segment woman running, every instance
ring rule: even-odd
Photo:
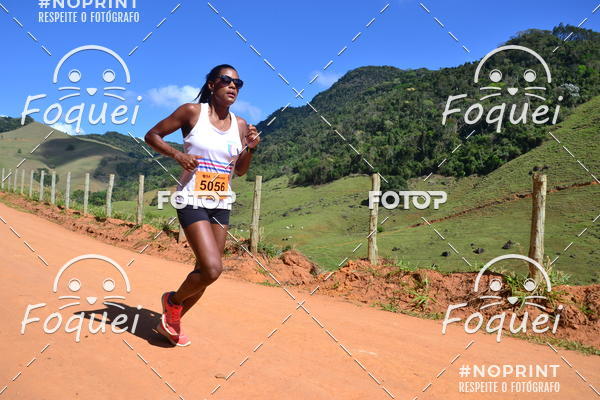
[[[182,194],[177,201],[182,208],[177,210],[178,218],[196,258],[195,269],[189,274],[176,292],[165,292],[161,298],[163,313],[157,330],[173,344],[179,346],[188,346],[191,342],[181,329],[180,319],[201,297],[209,285],[217,280],[222,271],[222,261],[232,201],[230,183],[233,173],[242,177],[248,170],[253,154],[260,139],[255,127],[230,111],[230,106],[234,103],[243,84],[235,68],[225,63],[215,67],[209,72],[197,98],[199,103],[184,104],[155,126],[145,136],[145,141],[159,153],[174,158],[184,169],[177,189]],[[179,129],[183,132],[184,154],[167,144],[162,138]]]

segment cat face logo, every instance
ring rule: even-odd
[[[53,285],[53,292],[56,293],[59,289],[68,291],[69,295],[60,296],[58,300],[69,300],[74,299],[75,301],[64,305],[59,308],[61,310],[73,306],[80,305],[81,297],[76,294],[85,287],[89,290],[95,291],[95,295],[84,297],[88,304],[93,305],[101,298],[103,299],[102,304],[113,306],[124,309],[121,305],[108,301],[115,299],[125,300],[125,296],[114,294],[117,293],[130,293],[131,289],[130,283],[127,275],[123,268],[113,260],[105,256],[93,254],[88,254],[74,258],[63,265],[55,277]],[[72,278],[65,282],[60,282],[62,276],[68,268],[82,260],[98,260],[103,261],[108,264],[111,268],[102,281],[82,283],[81,279]],[[103,292],[103,296],[99,295]]]
[[[537,94],[529,93],[529,91],[546,91],[545,87],[538,85],[543,78],[537,76],[537,73],[532,69],[527,69],[523,71],[522,76],[510,77],[505,76],[500,69],[494,69],[489,72],[488,77],[492,83],[506,83],[510,82],[514,84],[518,82],[521,78],[525,81],[528,86],[524,88],[525,96],[537,98],[542,100],[546,100],[546,98]],[[474,77],[474,82],[479,83],[482,68],[488,59],[499,52],[510,50],[516,50],[525,52],[535,57],[541,64],[545,73],[545,79],[546,83],[551,83],[551,72],[545,60],[536,52],[526,47],[515,45],[508,45],[494,49],[481,59],[476,69]],[[479,99],[481,101],[491,97],[502,95],[502,88],[497,86],[485,86],[478,89],[484,93],[491,90],[496,92],[484,96]],[[519,87],[507,85],[506,91],[512,96],[516,95],[519,91]]]
[[[125,80],[125,83],[130,84],[131,80],[129,69],[122,58],[114,51],[106,47],[95,45],[87,45],[73,49],[63,56],[55,68],[52,83],[57,84],[61,75],[61,70],[64,63],[74,55],[86,51],[99,51],[107,54],[111,56],[117,61],[121,68],[120,70],[116,71],[110,68],[105,69],[100,77],[107,86],[103,87],[103,95],[125,101],[125,98],[109,91],[125,91],[127,88],[120,86],[114,86],[113,82],[120,78]],[[59,87],[58,91],[73,90],[78,92],[63,96],[58,100],[61,101],[73,97],[81,96],[81,87],[78,86],[82,80],[86,78],[82,72],[78,69],[71,69],[66,76],[71,86],[63,86]],[[88,95],[93,96],[97,93],[99,88],[95,87],[84,88]],[[93,77],[87,77],[90,82]]]
[[[462,118],[467,125],[474,125],[483,122],[494,126],[497,133],[501,133],[504,122],[514,125],[527,124],[529,120],[534,124],[556,124],[559,116],[560,104],[556,103],[553,110],[546,104],[537,104],[537,108],[531,104],[528,99],[535,98],[546,101],[546,97],[539,94],[546,94],[547,88],[541,85],[552,82],[551,72],[545,60],[533,50],[522,46],[514,45],[508,45],[494,49],[481,59],[474,72],[474,82],[479,84],[480,80],[491,83],[481,85],[479,102],[468,102],[465,109],[458,107],[453,108],[454,103],[467,98],[467,93],[449,96],[442,114],[442,125],[446,125],[453,114],[462,114]],[[529,59],[533,56],[543,67],[534,66],[521,72],[514,76],[497,68],[487,72],[490,68],[483,69],[490,58],[498,53],[510,50],[516,50]],[[505,90],[513,100],[496,104],[483,103],[482,101],[492,97],[501,96]],[[559,95],[557,99],[559,103],[563,100],[563,96]],[[521,92],[525,94],[523,98],[515,95]],[[520,89],[523,80],[525,88]]]
[[[110,300],[117,299],[125,300],[125,296],[120,294],[130,293],[131,288],[127,274],[121,266],[113,260],[107,257],[95,254],[86,254],[72,259],[62,266],[55,277],[53,285],[53,292],[65,292],[70,294],[59,297],[59,300],[77,300],[59,307],[59,311],[80,304],[82,297],[77,293],[85,293],[87,303],[92,305],[101,299],[102,304],[119,308],[125,312],[115,315],[115,310],[107,308],[99,315],[94,311],[88,312],[81,311],[72,313],[64,325],[64,332],[69,333],[75,333],[74,338],[75,342],[79,342],[84,329],[84,319],[89,318],[87,333],[94,335],[100,332],[105,333],[107,329],[107,322],[110,322],[110,328],[113,333],[120,334],[127,332],[134,334],[139,320],[139,313],[134,311],[132,319],[131,307],[127,310],[122,305],[111,302]],[[48,305],[44,303],[27,305],[21,324],[21,334],[24,335],[28,326],[38,323],[46,334],[53,334],[61,329],[63,321],[63,315],[57,311],[48,315],[42,323],[40,317],[31,315]],[[83,282],[76,278],[67,279],[73,276],[71,270],[76,263],[85,260],[96,261],[91,267],[103,269],[103,279],[87,279]],[[136,310],[141,310],[142,306],[138,305]],[[130,320],[132,325],[127,325]]]
[[[494,302],[481,306],[478,311],[473,312],[465,318],[461,316],[453,318],[452,313],[456,310],[467,307],[469,303],[452,304],[448,306],[442,325],[442,334],[446,333],[448,326],[454,323],[464,322],[464,331],[469,334],[474,334],[481,329],[488,333],[496,333],[496,342],[500,342],[504,331],[509,331],[514,334],[526,334],[528,329],[530,320],[535,316],[531,323],[531,329],[533,333],[542,334],[548,332],[555,334],[558,328],[563,307],[561,304],[553,312],[531,300],[538,299],[547,299],[546,297],[533,295],[536,285],[535,281],[528,279],[523,284],[525,290],[523,298],[523,304],[537,307],[543,311],[534,313],[530,319],[529,311],[525,310],[520,316],[517,312],[500,309],[498,313],[492,316],[486,321],[486,317],[481,311],[489,307],[503,304],[502,297],[495,295],[485,295],[477,297],[485,302],[487,300],[494,300]],[[542,266],[534,260],[526,256],[515,254],[509,254],[494,258],[486,264],[479,272],[475,280],[473,292],[479,292],[481,284],[481,278],[488,269],[497,262],[508,259],[516,259],[528,262],[536,268],[543,279],[539,283],[545,285],[546,292],[551,292],[551,283],[548,275]],[[499,292],[502,288],[502,280],[492,278],[489,283],[489,289],[493,292]],[[514,292],[507,298],[508,304],[515,305],[519,299]]]
[[[478,293],[480,286],[480,281],[484,273],[494,264],[500,261],[508,259],[518,259],[523,260],[536,267],[543,279],[540,283],[545,283],[547,292],[551,292],[551,282],[544,268],[536,261],[526,256],[515,254],[509,254],[494,258],[486,264],[479,272],[476,278],[473,291]],[[523,304],[536,307],[546,312],[545,307],[531,301],[534,299],[548,299],[544,296],[533,295],[533,291],[538,287],[534,279],[528,278],[523,283],[524,294],[523,299]],[[499,300],[480,306],[480,310],[497,305],[503,304],[502,297],[497,295],[485,295],[477,297],[485,302],[488,300]],[[499,293],[503,288],[503,284],[502,279],[494,278],[490,280],[488,287],[493,293]],[[514,305],[518,302],[519,298],[512,293],[506,300],[509,304]]]
[[[129,124],[134,125],[138,116],[140,105],[136,104],[131,112],[129,107],[125,102],[126,98],[113,92],[116,91],[126,92],[126,87],[117,84],[117,82],[131,83],[131,77],[129,69],[121,57],[111,49],[96,45],[86,45],[74,49],[65,54],[55,67],[52,80],[53,84],[57,84],[61,81],[68,80],[67,84],[61,84],[58,89],[62,96],[54,103],[44,109],[32,107],[33,103],[48,98],[48,94],[39,94],[27,97],[21,116],[21,124],[24,124],[27,116],[32,116],[41,112],[43,116],[43,122],[48,126],[60,125],[57,129],[69,128],[68,133],[80,134],[82,130],[81,125],[85,122],[93,126],[109,122],[115,125]],[[87,63],[86,72],[73,67],[76,60],[72,57],[78,53],[93,51],[110,56],[109,61],[105,64],[99,62]],[[62,101],[71,98],[82,97],[83,88],[91,100],[99,100],[88,106],[83,100],[68,109],[64,110]],[[103,82],[100,89],[94,82],[101,78]],[[99,65],[108,65],[108,68],[99,68],[97,72],[92,71]],[[113,98],[119,100],[116,104],[106,102]],[[65,91],[74,91],[74,93],[62,95]],[[143,96],[137,96],[137,102],[141,102]],[[103,103],[97,104],[100,99],[104,99]],[[101,92],[103,97],[95,95]]]

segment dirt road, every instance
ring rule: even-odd
[[[158,320],[160,293],[174,288],[188,272],[189,266],[117,248],[74,233],[34,215],[20,212],[0,204],[0,251],[2,263],[0,278],[4,285],[0,309],[5,318],[0,327],[0,399],[277,399],[513,399],[600,399],[590,386],[600,387],[600,359],[565,350],[552,351],[551,347],[508,338],[497,344],[492,335],[467,335],[459,325],[442,336],[441,321],[429,321],[383,311],[289,288],[294,300],[281,288],[256,285],[223,276],[208,289],[200,304],[184,318],[183,325],[193,343],[187,348],[171,348],[153,329]],[[558,365],[556,378],[487,378],[458,377],[461,366],[474,365]],[[90,316],[78,318],[80,311],[96,311],[92,329],[101,326],[102,312],[108,308],[101,304],[103,296],[125,296],[109,300],[125,309],[108,306],[109,322],[121,314],[128,315],[125,333],[114,333],[107,321],[105,333],[90,333]],[[508,393],[460,393],[458,383],[467,381],[508,382]],[[559,393],[511,393],[511,381],[560,382]],[[129,293],[122,274],[113,265],[97,260],[82,260],[69,267],[58,277],[56,294],[52,286],[62,266],[71,259],[86,254],[97,254],[113,260],[123,268],[130,284]],[[58,299],[64,295],[79,296],[82,304],[59,308],[78,299]],[[75,287],[78,281],[80,288],[77,292],[69,291],[68,286]],[[55,333],[44,333],[44,327],[52,330],[60,323]],[[103,286],[111,287],[111,278],[115,289],[107,293]],[[80,342],[76,341],[80,322]]]

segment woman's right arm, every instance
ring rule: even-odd
[[[197,167],[198,162],[193,155],[183,153],[174,148],[164,141],[163,138],[179,129],[185,128],[190,126],[190,122],[197,113],[197,109],[195,104],[188,103],[181,106],[168,117],[156,124],[145,136],[145,142],[156,151],[164,155],[175,159],[185,170],[192,171]]]

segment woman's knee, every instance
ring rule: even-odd
[[[194,272],[198,271],[200,273],[192,275],[202,275],[197,277],[200,278],[206,283],[210,284],[217,280],[222,272],[222,264],[220,259],[216,259],[199,263],[201,262],[196,262],[196,269]]]

